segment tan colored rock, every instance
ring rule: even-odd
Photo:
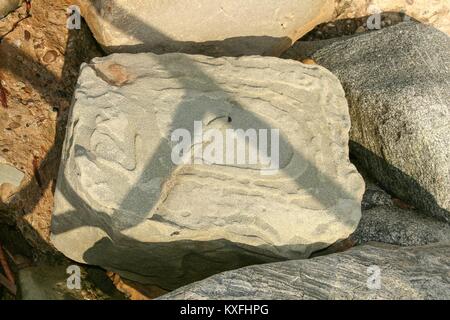
[[[0,0],[0,18],[2,18],[17,8],[22,4],[23,0]]]
[[[333,0],[271,0],[267,1],[253,0],[227,0],[194,0],[190,1],[160,0],[137,0],[133,1],[121,0],[77,0],[83,15],[97,40],[109,52],[137,52],[150,51],[158,53],[171,52],[200,53],[216,56],[223,55],[237,56],[254,54],[278,56],[294,42],[319,24],[331,19],[334,6]]]
[[[436,28],[450,35],[450,0],[355,0],[336,0],[336,8],[335,19],[342,19],[363,17],[374,13],[374,9],[378,8],[383,12],[403,12],[407,15],[425,24],[430,24]]]

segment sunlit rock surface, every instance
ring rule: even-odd
[[[334,0],[272,0],[268,1],[252,0],[196,0],[186,1],[164,0],[114,0],[77,0],[76,3],[80,6],[82,14],[99,43],[108,52],[153,52],[157,53],[178,52],[214,55],[212,56],[269,55],[278,56],[298,39],[319,24],[331,19],[334,11]]]
[[[251,264],[308,257],[311,253],[349,236],[355,229],[359,221],[364,182],[348,158],[349,114],[343,90],[339,82],[330,72],[319,66],[307,66],[298,62],[265,57],[213,58],[180,54],[117,54],[104,58],[97,58],[89,65],[84,65],[78,82],[69,122],[57,188],[52,226],[52,241],[57,248],[73,260],[102,266],[133,279],[171,289],[219,272]],[[194,136],[194,121],[200,121],[204,130],[215,129],[221,133],[231,130],[279,130],[279,170],[266,170],[265,164],[225,163],[206,161],[205,151],[212,140],[205,140],[204,144],[189,145],[190,150],[203,145],[205,152],[188,159],[202,162],[175,164],[172,160],[172,151],[178,142],[171,140],[173,131],[182,128]],[[249,157],[251,145],[247,143],[245,153]]]

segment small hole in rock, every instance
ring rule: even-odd
[[[230,124],[232,121],[232,119],[229,115],[227,119]]]

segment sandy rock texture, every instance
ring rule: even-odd
[[[331,73],[319,66],[306,66],[297,62],[267,57],[217,58],[179,54],[116,54],[103,58],[95,58],[90,65],[84,65],[78,83],[69,123],[55,198],[55,207],[52,225],[52,242],[64,254],[77,261],[99,265],[130,278],[172,289],[218,272],[256,263],[304,257],[350,235],[358,225],[364,182],[348,158],[348,133],[350,126],[347,105],[341,85]],[[175,165],[171,160],[172,149],[176,144],[170,139],[173,131],[182,128],[194,135],[194,121],[201,121],[205,129],[229,130],[240,129],[278,129],[280,133],[279,148],[280,170],[271,175],[261,175],[261,165],[213,162]],[[204,153],[193,158],[207,160]]]
[[[450,224],[433,218],[428,216],[424,213],[410,209],[404,209],[393,206],[388,206],[384,205],[362,211],[362,218],[355,233],[351,236],[351,240],[358,244],[365,243],[373,241],[404,246],[412,246],[425,245],[440,242],[450,242]]]

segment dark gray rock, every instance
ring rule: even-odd
[[[329,255],[307,260],[296,260],[248,267],[219,274],[202,281],[186,286],[164,296],[159,299],[450,299],[450,244],[442,244],[420,247],[401,247],[377,244],[372,244],[354,248],[344,253]],[[379,277],[376,276],[379,269]]]
[[[450,224],[413,208],[407,208],[407,205],[399,207],[399,203],[393,200],[391,196],[374,182],[363,169],[357,168],[365,181],[365,191],[361,205],[362,209],[362,217],[355,233],[349,238],[339,242],[316,254],[321,255],[344,251],[353,246],[366,243],[371,241],[403,246],[417,246],[440,242],[450,242]]]
[[[368,210],[375,207],[380,206],[392,206],[393,202],[391,196],[385,191],[379,187],[374,183],[370,180],[363,176],[365,181],[365,192],[363,196],[362,202],[361,204],[362,210]]]
[[[413,246],[424,245],[439,242],[450,242],[450,224],[433,218],[414,210],[403,209],[392,206],[380,206],[367,210],[363,210],[362,214],[362,218],[357,229],[351,238],[357,244],[373,241],[405,246]]]
[[[449,36],[432,27],[412,22],[408,22],[378,31],[347,39],[318,44],[319,49],[311,56],[318,64],[331,70],[342,82],[349,104],[352,123],[351,134],[351,150],[359,165],[363,167],[390,193],[422,210],[450,221],[450,102],[450,41]]]

